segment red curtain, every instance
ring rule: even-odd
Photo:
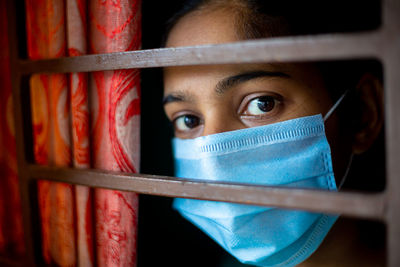
[[[140,124],[140,83],[138,70],[119,70],[115,71],[96,72],[91,75],[91,102],[93,166],[100,169],[129,172],[137,172],[139,168]],[[133,266],[136,261],[136,249],[138,198],[137,194],[103,189],[95,189],[95,206],[97,262],[99,266]],[[90,27],[89,46],[91,53],[104,53],[135,50],[140,49],[141,33],[141,8],[140,1],[134,0],[104,1],[90,1],[89,8]]]
[[[89,121],[88,90],[88,77],[87,73],[72,73],[69,77],[69,86],[71,105],[71,119],[73,151],[73,166],[76,168],[90,168],[90,135],[89,130],[90,126]],[[76,239],[78,249],[77,262],[79,266],[93,266],[94,263],[93,242],[94,235],[93,230],[92,206],[93,194],[92,189],[84,186],[75,186],[76,227],[77,234]],[[79,56],[87,53],[87,21],[86,17],[87,11],[87,2],[84,0],[67,0],[66,10],[67,18],[67,43],[69,56]]]
[[[60,166],[73,166],[77,168],[94,168],[117,171],[134,172],[139,171],[140,121],[140,82],[138,70],[120,70],[97,72],[90,75],[82,73],[62,74],[36,74],[31,77],[30,82],[35,161],[38,164]],[[62,266],[90,266],[96,263],[100,266],[134,266],[136,262],[136,249],[138,198],[136,194],[111,190],[95,189],[93,193],[89,188],[53,182],[39,181],[38,189],[42,236],[42,251],[45,262]],[[137,0],[92,0],[88,2],[81,0],[25,0],[26,10],[28,53],[30,59],[55,58],[65,56],[77,56],[87,53],[103,53],[136,50],[140,48],[141,36],[141,3]],[[0,250],[2,240],[0,234]]]

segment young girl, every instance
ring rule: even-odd
[[[326,64],[308,63],[272,63],[169,67],[164,69],[164,105],[167,116],[173,123],[175,133],[174,148],[176,175],[185,178],[331,190],[339,190],[352,182],[347,180],[353,157],[366,152],[378,138],[383,126],[382,103],[382,86],[380,80],[372,73],[365,73],[359,64],[338,64],[334,69]],[[192,222],[242,263],[263,266],[381,266],[384,258],[381,250],[371,250],[357,234],[354,225],[335,215],[331,215],[218,202],[177,199],[173,205],[183,216]],[[241,40],[301,34],[301,27],[288,17],[281,14],[279,4],[268,1],[225,0],[191,1],[172,19],[165,47],[175,47],[236,42]]]

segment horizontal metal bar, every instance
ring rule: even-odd
[[[22,74],[45,73],[86,72],[106,70],[141,68],[173,66],[209,64],[243,63],[258,62],[286,62],[341,59],[351,59],[379,57],[381,52],[381,45],[380,31],[351,34],[334,34],[307,36],[276,38],[254,40],[225,44],[196,46],[190,47],[167,48],[103,54],[89,55],[74,57],[31,61],[22,59],[19,64],[19,69]]]
[[[127,191],[133,191],[138,193],[171,197],[178,197],[210,200],[279,207],[305,210],[374,219],[384,219],[386,200],[384,193],[370,194],[339,192],[332,192],[302,189],[295,189],[261,186],[203,182],[173,177],[138,174],[121,173],[97,170],[84,170],[65,168],[46,167],[32,164],[28,166],[32,179],[43,179],[103,188]]]

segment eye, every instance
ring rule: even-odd
[[[250,100],[244,112],[244,115],[253,115],[257,116],[258,115],[262,115],[269,112],[273,110],[276,104],[276,100],[274,97],[270,96],[259,96],[261,97],[252,98],[254,99]]]
[[[197,116],[191,115],[182,115],[174,120],[174,124],[175,130],[183,132],[188,131],[196,127],[200,124],[200,120]]]

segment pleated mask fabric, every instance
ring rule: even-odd
[[[190,139],[173,138],[173,147],[176,177],[205,181],[241,183],[256,185],[264,185],[337,191],[332,164],[330,148],[325,134],[324,121],[321,115],[313,115],[267,125],[221,133]],[[173,207],[183,216],[203,231],[227,251],[243,263],[259,266],[294,266],[305,260],[318,248],[336,220],[339,216],[302,211],[281,209],[272,207],[245,205],[241,204],[178,198],[174,200]]]

